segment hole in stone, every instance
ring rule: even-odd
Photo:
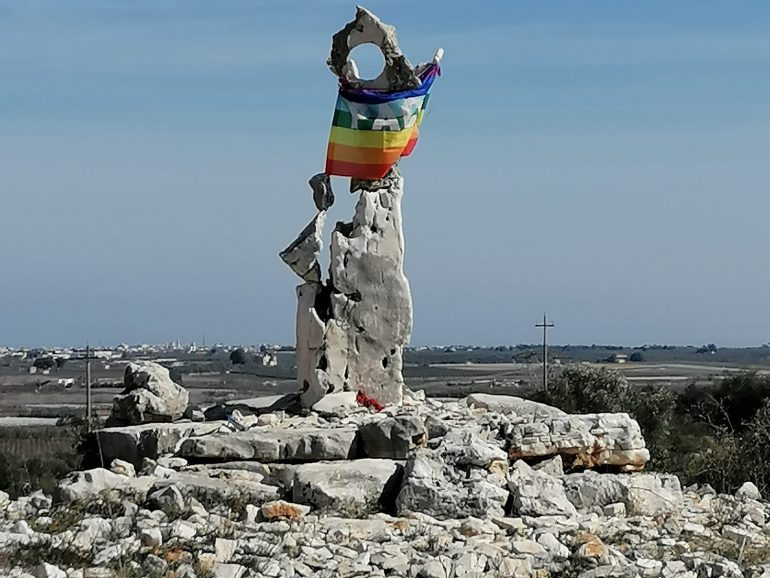
[[[396,353],[396,349],[394,348],[393,347],[390,351],[390,355],[395,355]]]
[[[332,308],[331,299],[332,287],[328,285],[323,285],[316,295],[314,304],[314,308],[321,321],[325,322],[332,318]]]
[[[302,393],[306,393],[309,389],[310,387],[310,383],[306,380],[303,381],[303,386]]]
[[[362,298],[361,294],[358,290],[354,291],[354,292],[346,294],[346,297],[350,300],[354,302],[360,302]]]
[[[338,221],[335,227],[335,231],[340,233],[342,235],[349,238],[353,234],[354,226],[352,222],[346,222]]]
[[[372,80],[378,77],[384,69],[385,61],[381,49],[376,45],[372,43],[365,43],[354,48],[350,53],[348,59],[354,60],[358,71],[358,78],[362,80]]]
[[[328,367],[328,362],[327,357],[323,354],[322,354],[318,362],[317,369],[319,369],[323,371],[326,371]]]
[[[346,366],[344,374],[344,378],[345,380],[349,379],[349,366]]]
[[[370,231],[373,233],[377,233],[378,231],[377,227],[375,225],[371,225],[370,227]]]
[[[382,360],[382,364],[383,368],[387,369],[389,362],[389,361],[388,357],[384,357]]]
[[[326,392],[327,394],[332,393],[335,391],[335,387],[333,384],[329,384]]]

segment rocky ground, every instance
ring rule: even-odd
[[[557,409],[512,397],[474,394],[463,400],[438,401],[407,393],[404,406],[377,409],[346,392],[327,396],[310,411],[293,414],[285,397],[249,400],[207,412],[212,421],[176,421],[106,428],[95,437],[107,467],[77,472],[61,482],[55,497],[35,494],[12,501],[0,494],[0,574],[5,576],[82,577],[196,577],[393,576],[434,578],[504,576],[692,576],[770,576],[770,506],[749,483],[735,495],[718,495],[708,487],[681,488],[677,477],[642,471],[649,457],[636,422],[625,414],[567,415]],[[162,403],[134,394],[149,414],[162,415]]]

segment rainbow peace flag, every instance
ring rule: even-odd
[[[376,180],[385,176],[393,165],[402,157],[410,154],[416,145],[421,121],[428,101],[428,94],[435,78],[441,73],[438,64],[432,64],[420,75],[421,87],[398,92],[390,92],[379,90],[356,90],[340,87],[327,149],[325,174],[351,177],[359,179]]]

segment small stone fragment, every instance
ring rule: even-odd
[[[281,500],[264,503],[261,507],[260,511],[263,518],[267,520],[279,519],[296,520],[302,518],[310,512],[311,508],[308,506],[300,504],[295,504]]]
[[[736,498],[743,500],[761,500],[762,498],[761,494],[756,485],[751,482],[745,482],[735,493]]]

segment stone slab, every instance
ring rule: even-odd
[[[218,430],[225,422],[201,422],[179,421],[170,423],[152,423],[130,426],[121,426],[101,429],[93,432],[87,458],[94,463],[111,463],[113,459],[120,459],[130,463],[139,468],[144,458],[156,459],[163,454],[174,453],[182,440],[196,436],[208,435]],[[101,449],[101,457],[97,454]]]
[[[178,455],[189,459],[229,461],[238,460],[251,460],[263,462],[296,462],[326,460],[342,460],[356,458],[359,452],[358,433],[357,428],[320,429],[322,428],[281,429],[257,427],[247,431],[228,434],[218,434],[184,440],[179,449]]]

